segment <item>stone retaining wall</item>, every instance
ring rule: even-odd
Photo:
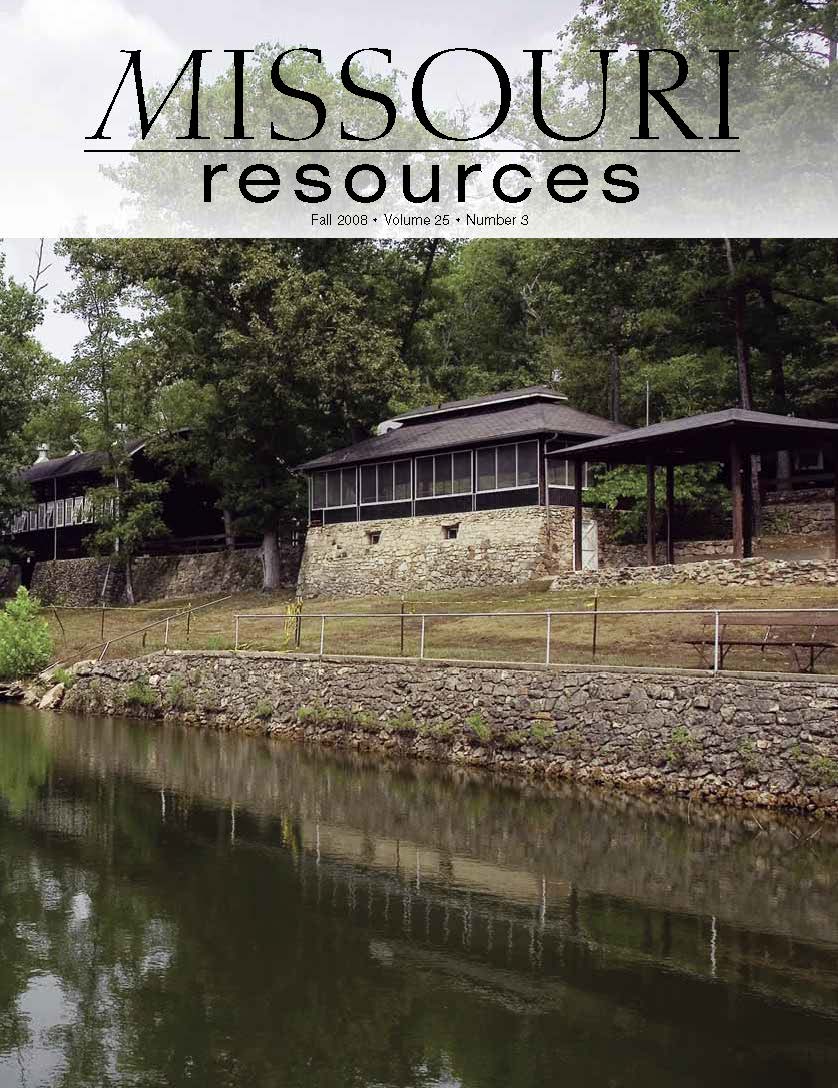
[[[610,569],[641,566],[646,566],[646,544],[626,544],[616,543],[609,539],[608,535],[600,530],[599,567]],[[688,540],[675,542],[675,559],[676,563],[701,559],[717,559],[730,558],[732,551],[732,542],[728,540]],[[665,553],[665,545],[663,541],[657,541],[657,554],[660,559]]]
[[[628,789],[685,794],[717,802],[791,808],[838,816],[838,679],[726,674],[713,677],[686,670],[620,670],[370,658],[218,652],[160,652],[143,659],[77,665],[77,679],[64,698],[64,709],[92,713],[126,713],[146,717],[172,717],[197,726],[291,736],[333,745],[394,752],[427,759],[615,784]],[[59,688],[44,700],[54,706],[62,694]]]
[[[834,503],[830,501],[789,501],[773,502],[763,508],[762,521],[763,533],[806,535],[812,535],[832,533],[834,529]]]
[[[807,560],[789,561],[752,558],[748,559],[709,560],[693,563],[644,567],[602,568],[596,571],[567,572],[556,575],[551,584],[552,590],[580,589],[640,584],[654,584],[663,585],[692,583],[696,584],[769,587],[796,585],[838,585],[838,563],[825,560]]]
[[[298,585],[299,592],[307,598],[385,595],[497,585],[517,585],[573,567],[572,510],[565,508],[530,507],[394,519],[312,527],[308,530]],[[457,539],[446,539],[446,530],[457,525]]]
[[[19,566],[11,564],[8,561],[0,560],[0,599],[14,596],[20,583],[21,570]]]
[[[186,597],[218,593],[231,593],[258,589],[262,583],[262,566],[258,549],[187,555],[139,557],[134,564],[134,588],[136,601]],[[37,562],[33,572],[31,591],[44,602],[80,607],[99,604],[108,566],[107,558],[80,558],[54,561]],[[112,570],[108,579],[107,602],[113,604],[124,603],[124,579],[121,572]],[[291,587],[296,581],[299,554],[289,551],[284,554],[283,585]]]

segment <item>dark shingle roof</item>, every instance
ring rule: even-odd
[[[620,425],[580,411],[553,399],[534,399],[487,411],[430,419],[405,425],[312,460],[298,467],[307,471],[327,467],[408,456],[424,452],[470,446],[475,444],[524,436],[561,434],[576,437],[609,435],[625,429]]]
[[[749,452],[801,448],[838,442],[838,424],[823,421],[731,408],[650,425],[570,447],[561,451],[562,456],[574,456],[579,459],[613,461],[617,463],[642,463],[648,458],[657,456],[660,463],[687,463],[700,460],[723,460],[729,455],[731,439],[735,437]]]
[[[406,421],[420,418],[425,416],[458,413],[506,401],[514,402],[530,399],[538,399],[566,402],[568,398],[549,386],[539,385],[516,390],[494,393],[464,400],[450,401],[414,409],[393,417],[396,421]]]
[[[32,484],[55,478],[61,478],[101,471],[107,462],[107,454],[101,450],[81,453],[75,453],[62,457],[36,462],[20,473],[20,480]],[[131,439],[126,442],[126,451],[132,456],[145,446],[147,439]]]

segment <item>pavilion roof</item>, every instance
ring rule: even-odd
[[[726,460],[735,441],[743,454],[838,445],[838,423],[731,408],[682,418],[622,432],[552,452],[547,455],[575,460],[600,461],[618,464],[644,464],[651,460],[657,464],[682,464]]]

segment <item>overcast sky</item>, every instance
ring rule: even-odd
[[[82,117],[86,132],[95,130],[124,64],[119,49],[143,48],[143,68],[152,79],[171,81],[192,48],[218,50],[209,67],[221,65],[225,48],[248,48],[264,40],[321,48],[324,63],[335,69],[349,52],[367,46],[392,49],[394,66],[411,74],[426,57],[447,47],[483,48],[501,58],[511,75],[527,66],[524,48],[553,48],[558,31],[576,8],[575,0],[559,0],[547,6],[542,0],[426,0],[422,5],[391,0],[366,0],[359,6],[336,0],[286,4],[270,0],[71,0],[0,0],[0,125],[5,145],[16,147],[36,168],[48,148],[59,170],[28,170],[33,196],[48,213],[61,204],[63,188],[90,185],[91,156],[78,155],[79,131],[42,132],[44,118]],[[428,86],[430,107],[469,107],[496,97],[497,82],[488,67],[478,60],[464,64],[443,60],[434,67]],[[60,357],[67,359],[80,332],[74,319],[55,313],[54,299],[68,284],[62,264],[56,261],[49,275],[50,312],[40,334],[45,345]],[[34,266],[37,240],[13,240],[4,223],[8,273],[23,279]],[[8,206],[21,192],[3,193],[0,171],[0,199]],[[29,112],[18,104],[29,101],[35,113]],[[69,163],[79,165],[75,178]]]

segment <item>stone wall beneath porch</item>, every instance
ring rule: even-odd
[[[792,808],[838,816],[838,677],[805,678],[763,674],[702,674],[688,670],[529,666],[498,663],[287,654],[180,651],[75,666],[76,680],[64,697],[64,710],[175,719],[199,727],[267,734],[440,761],[485,766],[503,772],[537,774],[608,783],[627,789],[685,794],[715,802]]]
[[[0,560],[0,600],[14,596],[20,583],[21,577],[20,567],[5,560]]]
[[[309,527],[297,588],[305,598],[408,594],[412,592],[523,584],[573,567],[572,509],[531,506],[517,508]],[[447,539],[447,531],[456,526],[456,539]]]
[[[262,585],[262,565],[258,549],[242,549],[236,551],[183,555],[138,557],[134,564],[134,588],[136,601],[184,598],[257,590]],[[78,607],[93,606],[102,603],[102,592],[107,574],[106,602],[113,605],[124,603],[124,578],[120,571],[108,571],[108,559],[85,558],[40,562],[34,567],[31,589],[43,602]],[[299,566],[299,551],[289,549],[281,553],[283,586],[292,587],[295,583]]]

